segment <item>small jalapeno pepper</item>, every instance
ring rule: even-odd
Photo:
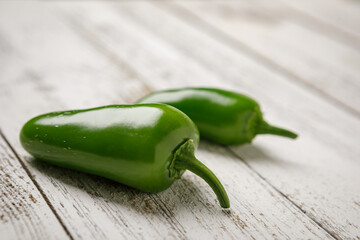
[[[208,88],[183,88],[156,92],[144,97],[137,102],[140,103],[162,103],[170,105],[182,111],[192,119],[198,127],[200,132],[201,137],[221,144],[228,145],[250,143],[257,134],[272,134],[292,138],[296,138],[297,134],[287,130],[278,127],[272,126],[267,123],[263,119],[259,104],[251,98],[241,94],[225,90]]]
[[[186,168],[201,177],[211,186],[223,208],[229,208],[229,199],[221,183],[213,173],[193,155],[198,145],[199,135],[197,128],[190,118],[180,111],[170,106],[163,104],[141,104],[139,105],[113,105],[84,110],[78,110],[62,112],[54,112],[38,116],[28,121],[23,127],[20,134],[20,140],[22,145],[30,154],[39,159],[56,165],[81,171],[105,177],[146,192],[158,192],[169,188],[175,179],[180,179]]]

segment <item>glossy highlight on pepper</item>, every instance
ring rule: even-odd
[[[105,177],[145,192],[158,192],[166,189],[188,169],[202,178],[210,185],[216,194],[222,207],[230,208],[229,200],[225,190],[220,182],[214,174],[194,156],[199,140],[199,134],[196,126],[188,116],[173,107],[163,104],[140,104],[138,105],[114,105],[82,110],[76,110],[50,113],[38,116],[28,121],[23,127],[20,134],[20,140],[22,145],[30,154],[39,159],[56,165],[81,171]]]
[[[170,105],[180,110],[189,116],[195,123],[198,127],[202,138],[210,140],[214,142],[226,145],[234,145],[238,144],[251,143],[255,136],[259,134],[270,134],[282,136],[295,139],[297,134],[285,129],[269,125],[263,118],[259,105],[256,101],[245,95],[234,92],[219,89],[209,88],[180,88],[155,92],[140,99],[137,103],[162,103]]]

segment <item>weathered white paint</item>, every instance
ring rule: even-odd
[[[1,239],[17,239],[21,240],[26,239],[69,239],[65,231],[45,200],[30,178],[27,174],[14,154],[2,137],[0,135],[0,229]]]
[[[42,189],[72,237],[78,239],[158,238],[227,239],[255,238],[259,239],[332,238],[311,219],[326,223],[326,218],[332,221],[326,228],[335,236],[357,236],[352,227],[343,228],[343,220],[347,220],[357,228],[359,224],[352,217],[360,211],[352,204],[345,206],[341,203],[349,197],[358,198],[355,184],[348,183],[349,179],[357,180],[359,176],[351,176],[358,168],[356,157],[359,153],[353,146],[359,135],[358,120],[302,88],[221,43],[207,37],[196,29],[146,3],[137,2],[117,5],[110,3],[57,3],[28,5],[12,3],[0,5],[0,18],[0,57],[0,107],[5,113],[0,120],[0,124],[5,134],[25,162],[26,166]],[[256,140],[255,145],[241,148],[240,155],[245,158],[246,162],[233,155],[228,149],[208,143],[201,144],[197,157],[206,163],[219,177],[224,184],[230,196],[232,207],[231,211],[221,211],[212,192],[202,180],[189,173],[165,192],[158,194],[144,194],[101,178],[58,168],[31,160],[18,144],[17,135],[21,126],[28,118],[43,112],[72,108],[82,108],[107,104],[133,102],[139,97],[153,90],[175,87],[206,84],[212,86],[222,86],[247,92],[260,100],[270,120],[300,130],[302,138],[295,142],[273,137],[263,137]],[[339,181],[337,186],[314,184],[306,186],[301,181],[308,183],[319,179]],[[323,206],[319,214],[314,207],[314,200],[309,198],[309,191],[316,191],[314,197],[319,198],[318,204]],[[347,176],[325,174],[330,169],[332,174],[338,169]],[[314,151],[313,144],[316,148],[315,157],[321,157],[317,163],[308,151]],[[137,19],[142,15],[150,23],[146,24]],[[272,185],[288,196],[290,201],[275,189]],[[341,163],[338,156],[349,159]],[[260,177],[248,164],[266,178]],[[333,214],[338,214],[341,220],[334,219]],[[311,105],[307,104],[303,99],[310,99]],[[310,209],[307,217],[302,211]],[[327,121],[322,122],[324,113]],[[328,196],[329,191],[333,191],[333,195]],[[314,176],[313,171],[321,176]]]

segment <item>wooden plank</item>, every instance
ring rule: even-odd
[[[83,27],[92,32],[107,48],[109,52],[115,53],[120,59],[130,61],[132,66],[149,79],[156,79],[153,83],[155,89],[193,85],[217,86],[247,93],[260,101],[270,122],[296,129],[301,133],[300,138],[295,142],[280,138],[262,136],[255,141],[253,146],[237,147],[231,148],[237,154],[244,157],[246,162],[257,171],[279,191],[293,202],[308,216],[330,232],[337,238],[356,238],[359,231],[359,192],[358,157],[360,153],[357,145],[360,136],[359,119],[304,88],[300,87],[295,83],[250,59],[246,55],[212,38],[170,13],[155,9],[151,4],[142,2],[135,5],[124,3],[110,6],[111,10],[116,7],[117,15],[105,10],[98,12],[102,5],[90,7],[74,14]],[[135,22],[128,21],[128,17]],[[130,51],[123,51],[124,47]]]
[[[359,117],[360,109],[359,103],[360,99],[360,83],[359,79],[360,57],[359,51],[333,40],[299,24],[295,21],[287,8],[280,4],[275,5],[271,2],[260,0],[255,4],[245,1],[234,1],[216,2],[209,4],[201,1],[183,2],[177,3],[185,8],[173,8],[179,16],[204,29],[214,37],[227,42],[235,48],[245,52],[251,57],[275,69],[289,78],[317,91],[329,100],[346,107],[351,111],[355,112]]]
[[[0,24],[0,30],[11,45],[12,53],[8,54],[3,62],[17,65],[17,69],[11,69],[10,65],[5,65],[6,71],[1,77],[2,81],[1,89],[7,96],[1,95],[0,108],[11,104],[16,107],[6,110],[7,117],[0,119],[0,125],[6,126],[4,132],[21,156],[27,159],[26,164],[44,190],[50,201],[74,238],[136,238],[152,239],[157,238],[235,239],[242,238],[280,238],[287,239],[302,236],[309,238],[332,238],[327,233],[252,171],[240,160],[235,157],[227,150],[215,145],[202,143],[197,156],[218,174],[231,195],[232,211],[220,211],[213,194],[203,181],[191,174],[186,174],[182,180],[177,182],[168,190],[159,194],[144,194],[104,179],[54,167],[34,161],[20,148],[17,138],[17,134],[22,124],[30,117],[36,114],[57,109],[87,107],[109,103],[121,103],[146,93],[143,83],[139,83],[137,76],[154,88],[164,83],[162,87],[179,86],[184,85],[176,78],[176,83],[167,82],[168,77],[145,58],[146,67],[157,73],[147,76],[148,72],[138,68],[142,52],[146,48],[155,64],[159,61],[155,57],[163,54],[168,57],[173,50],[161,47],[163,43],[157,39],[151,46],[143,46],[138,50],[130,44],[138,34],[125,22],[111,21],[118,19],[116,14],[93,3],[79,4],[65,4],[74,12],[73,19],[69,23],[86,41],[81,40],[70,31],[56,17],[62,14],[58,9],[59,5],[34,5],[31,11],[26,6],[13,3],[2,8],[1,18],[7,19],[7,24]],[[132,57],[123,59],[117,52],[110,51],[95,36],[114,32],[114,40],[118,41],[116,49]],[[15,17],[11,14],[14,10],[22,12]],[[19,96],[25,96],[28,101],[19,101]],[[21,39],[27,39],[25,47]],[[183,59],[180,55],[171,57]],[[132,68],[142,71],[133,72]],[[142,39],[137,38],[136,44]],[[68,20],[66,14],[63,20]],[[102,18],[103,24],[98,23]],[[40,38],[42,45],[38,44]]]
[[[0,211],[0,231],[2,239],[69,239],[69,237],[56,217],[31,179],[23,168],[14,154],[0,134],[0,137]]]

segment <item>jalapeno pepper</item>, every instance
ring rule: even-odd
[[[180,111],[170,106],[163,104],[141,104],[139,105],[114,105],[82,110],[77,110],[62,112],[54,112],[38,116],[28,121],[23,127],[20,134],[20,140],[22,145],[30,154],[39,159],[56,165],[81,171],[105,177],[146,192],[158,192],[169,188],[175,180],[181,178],[183,172],[187,169],[201,177],[211,186],[223,208],[229,208],[229,199],[222,185],[215,175],[204,165],[194,157],[194,153],[198,145],[199,135],[197,128],[190,118]]]
[[[257,134],[272,134],[292,138],[296,138],[297,134],[279,127],[272,126],[267,123],[263,119],[259,104],[251,98],[241,94],[225,90],[208,88],[185,88],[181,89],[177,89],[161,91],[153,93],[139,100],[138,103],[162,103],[170,105],[177,108],[185,113],[195,122],[199,129],[201,137],[221,144],[228,145],[250,143]]]

